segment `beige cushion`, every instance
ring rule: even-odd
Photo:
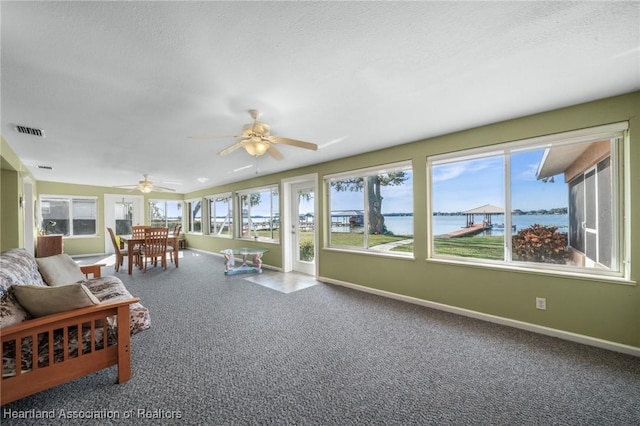
[[[20,304],[23,307],[34,317],[38,317],[99,304],[99,300],[81,283],[76,283],[67,285],[50,287],[27,285],[16,285],[12,286],[13,293]]]
[[[36,258],[39,270],[48,286],[55,286],[66,285],[78,282],[79,281],[83,281],[87,278],[82,272],[80,268],[68,255],[63,253],[63,254],[40,258]]]

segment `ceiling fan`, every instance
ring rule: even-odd
[[[137,185],[130,185],[114,186],[117,188],[129,189],[132,191],[139,190],[143,193],[149,193],[153,191],[160,192],[172,192],[176,190],[170,188],[158,186],[152,182],[148,180],[148,175],[143,173],[144,179],[139,181]]]
[[[242,139],[219,152],[218,155],[223,156],[227,155],[242,147],[251,155],[255,157],[259,157],[267,153],[277,160],[283,159],[283,154],[274,146],[277,144],[287,145],[310,150],[317,150],[318,148],[316,144],[288,138],[276,136],[270,134],[270,126],[263,122],[258,121],[261,112],[252,108],[249,112],[254,121],[243,126],[242,134],[238,135],[224,136],[191,136],[191,138],[200,138],[204,139],[221,138],[240,138]]]

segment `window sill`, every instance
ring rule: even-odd
[[[401,260],[415,261],[414,253],[398,252],[391,252],[385,251],[385,252],[370,250],[350,248],[329,247],[325,247],[324,250],[329,251],[345,253],[367,255],[389,258],[393,258]]]
[[[446,264],[484,269],[496,270],[500,270],[546,276],[551,276],[563,278],[604,282],[616,284],[636,286],[636,281],[621,277],[588,274],[571,271],[541,270],[513,265],[474,262],[447,258],[432,258],[430,259],[425,259],[426,262],[431,263]]]
[[[280,241],[268,240],[257,239],[251,238],[237,238],[238,241],[242,241],[258,243],[263,243],[276,245],[280,245]]]

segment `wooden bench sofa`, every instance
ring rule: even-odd
[[[149,313],[126,289],[118,277],[101,277],[99,265],[78,267],[66,254],[36,259],[24,249],[12,249],[0,254],[0,326],[3,357],[0,393],[0,406],[113,365],[118,365],[117,383],[126,382],[131,377],[130,336],[150,326]],[[46,309],[58,310],[47,306],[48,302],[34,306],[43,296],[49,300],[56,300],[51,292],[71,290],[84,294],[89,300],[88,305],[49,314]],[[76,279],[79,273],[83,279],[65,284],[63,280]],[[35,298],[26,299],[25,292],[36,294]],[[128,327],[117,327],[126,323]],[[46,266],[47,273],[41,273]],[[65,269],[71,269],[70,276]],[[58,264],[65,266],[57,269]]]

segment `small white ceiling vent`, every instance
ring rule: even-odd
[[[46,136],[44,130],[32,128],[25,126],[17,125],[13,128],[19,133],[26,134],[39,137],[45,138]]]

